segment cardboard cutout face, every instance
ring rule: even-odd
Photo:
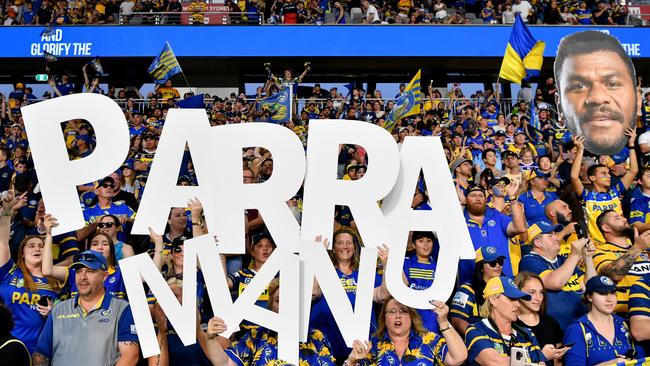
[[[560,43],[555,63],[555,77],[558,83],[558,92],[556,96],[558,111],[573,135],[585,137],[585,149],[595,154],[610,155],[621,151],[626,145],[629,139],[625,130],[635,127],[637,103],[634,66],[617,39],[607,34],[597,31],[587,31],[573,34],[564,38]]]

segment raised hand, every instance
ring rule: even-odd
[[[227,330],[227,326],[224,321],[224,320],[220,318],[215,316],[209,320],[208,325],[206,332],[209,339],[212,339],[223,333]]]

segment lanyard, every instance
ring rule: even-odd
[[[510,351],[514,337],[513,333],[512,335],[511,333],[509,342],[506,342],[501,333],[498,327],[491,317],[488,317],[487,319],[491,326],[496,332],[503,343],[505,349],[507,347],[505,350],[506,355],[508,356],[510,355]]]

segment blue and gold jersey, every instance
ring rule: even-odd
[[[48,282],[47,278],[32,276],[38,290],[34,293],[28,291],[25,287],[24,275],[11,258],[8,262],[0,267],[0,298],[3,303],[8,306],[12,313],[15,324],[12,335],[21,340],[28,348],[31,354],[35,348],[40,334],[46,320],[45,318],[41,316],[36,307],[41,297],[48,296],[53,300],[59,299],[59,294]]]
[[[233,283],[233,291],[236,291],[237,297],[243,293],[243,292],[253,279],[256,273],[253,269],[247,268],[243,268],[242,270],[229,274],[228,277]],[[256,302],[256,306],[257,305],[264,308],[268,308],[268,302],[269,300],[268,287],[260,296]]]
[[[631,199],[630,214],[629,223],[633,224],[638,222],[643,224],[644,223],[650,222],[650,197],[646,196],[646,195],[642,193],[636,195]]]
[[[630,288],[628,305],[629,305],[628,313],[629,317],[637,315],[650,317],[650,275],[644,275],[643,277],[633,284]]]
[[[510,356],[510,351],[511,347],[516,347],[523,348],[527,351],[529,359],[528,363],[538,363],[546,360],[539,346],[539,344],[534,334],[527,328],[519,327],[520,332],[513,329],[513,334],[508,338],[501,335],[490,325],[488,319],[483,319],[467,328],[465,336],[465,340],[468,350],[467,365],[474,366],[479,364],[475,360],[482,351],[488,349],[492,349],[502,356]]]
[[[585,314],[587,310],[581,300],[584,272],[576,267],[572,275],[562,289],[557,291],[546,289],[547,307],[546,311],[548,315],[556,319],[563,330],[572,324],[575,319]],[[555,261],[551,261],[534,252],[531,252],[523,257],[519,265],[519,272],[526,271],[539,275],[542,279],[565,264],[566,258],[559,255]]]
[[[479,313],[479,304],[476,303],[476,295],[471,283],[467,282],[460,286],[453,297],[449,315],[450,318],[458,318],[467,321],[470,325],[481,320]]]
[[[592,14],[590,10],[588,9],[576,9],[575,12],[574,12],[579,24],[588,25],[592,24]]]
[[[381,365],[398,365],[409,366],[432,365],[444,365],[444,360],[448,351],[446,342],[444,338],[435,333],[431,332],[421,335],[411,330],[408,347],[400,358],[395,350],[394,344],[389,337],[387,331],[381,339],[374,336],[370,338],[371,348],[366,358],[357,363],[362,366]]]
[[[620,357],[625,358],[626,353],[633,348],[636,350],[636,358],[639,359],[645,356],[643,349],[635,344],[630,332],[623,318],[613,315],[614,330],[615,330],[613,343],[611,343],[602,335],[597,330],[586,315],[579,319],[566,330],[563,344],[574,344],[567,352],[564,357],[564,365],[594,365],[610,361]]]
[[[123,201],[118,201],[110,203],[112,204],[108,207],[101,207],[98,203],[90,207],[85,208],[83,211],[84,218],[86,225],[93,223],[100,220],[102,216],[109,215],[113,215],[120,219],[124,218],[130,220],[135,219],[136,213]]]
[[[617,297],[617,304],[614,312],[624,314],[628,312],[628,303],[630,287],[643,276],[650,274],[650,257],[648,252],[641,252],[626,275],[621,280],[616,283],[617,289],[616,293]],[[593,256],[593,261],[597,272],[600,273],[610,264],[617,260],[624,255],[630,250],[632,244],[628,242],[628,246],[623,247],[615,244],[609,243],[600,244],[597,248],[596,252]]]
[[[408,282],[409,287],[413,289],[422,291],[428,289],[432,284],[434,280],[436,268],[436,261],[430,256],[427,261],[421,262],[416,255],[413,255],[404,259],[403,270]],[[431,332],[437,332],[439,328],[436,317],[436,314],[429,309],[417,309],[422,319],[425,329]]]
[[[613,210],[622,215],[623,215],[622,206],[622,196],[626,190],[622,181],[618,181],[608,192],[601,192],[589,191],[584,188],[581,197],[582,203],[587,217],[589,234],[592,239],[600,243],[606,242],[602,234],[596,225],[596,221],[601,212],[608,210]]]
[[[278,352],[277,335],[265,328],[260,327],[252,329],[239,340],[233,343],[231,347],[225,350],[229,358],[236,364],[240,366],[291,366],[291,364],[278,359]],[[309,333],[307,342],[299,344],[299,366],[309,366],[313,365],[324,366],[335,366],[335,360],[331,352],[329,343],[327,338],[321,331],[311,329]]]
[[[342,337],[325,297],[326,296],[322,296],[313,302],[310,314],[310,327],[316,329],[320,329],[328,338],[331,343],[332,354],[338,359],[345,359],[349,355],[350,351]],[[358,277],[358,271],[356,270],[349,275],[344,273],[337,268],[336,271],[340,279],[340,282],[353,308],[356,302],[356,297]],[[375,316],[373,311],[371,318],[369,336],[376,330],[377,324]],[[381,285],[382,279],[382,275],[376,275],[375,280],[375,288]]]
[[[121,272],[119,267],[110,267],[108,270],[108,277],[104,281],[104,287],[107,293],[108,293],[113,297],[121,299],[126,299],[126,290]],[[78,289],[76,284],[75,273],[76,273],[75,269],[69,268],[65,283],[70,297],[75,297],[78,293]]]

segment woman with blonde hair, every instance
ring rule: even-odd
[[[510,357],[513,347],[524,349],[527,364],[538,363],[542,365],[546,358],[542,353],[536,338],[530,329],[516,325],[517,317],[520,306],[519,299],[530,300],[531,296],[519,290],[512,279],[504,276],[491,278],[487,283],[483,292],[484,303],[478,312],[482,319],[467,328],[465,339],[468,349],[470,366],[477,365],[510,364]]]

